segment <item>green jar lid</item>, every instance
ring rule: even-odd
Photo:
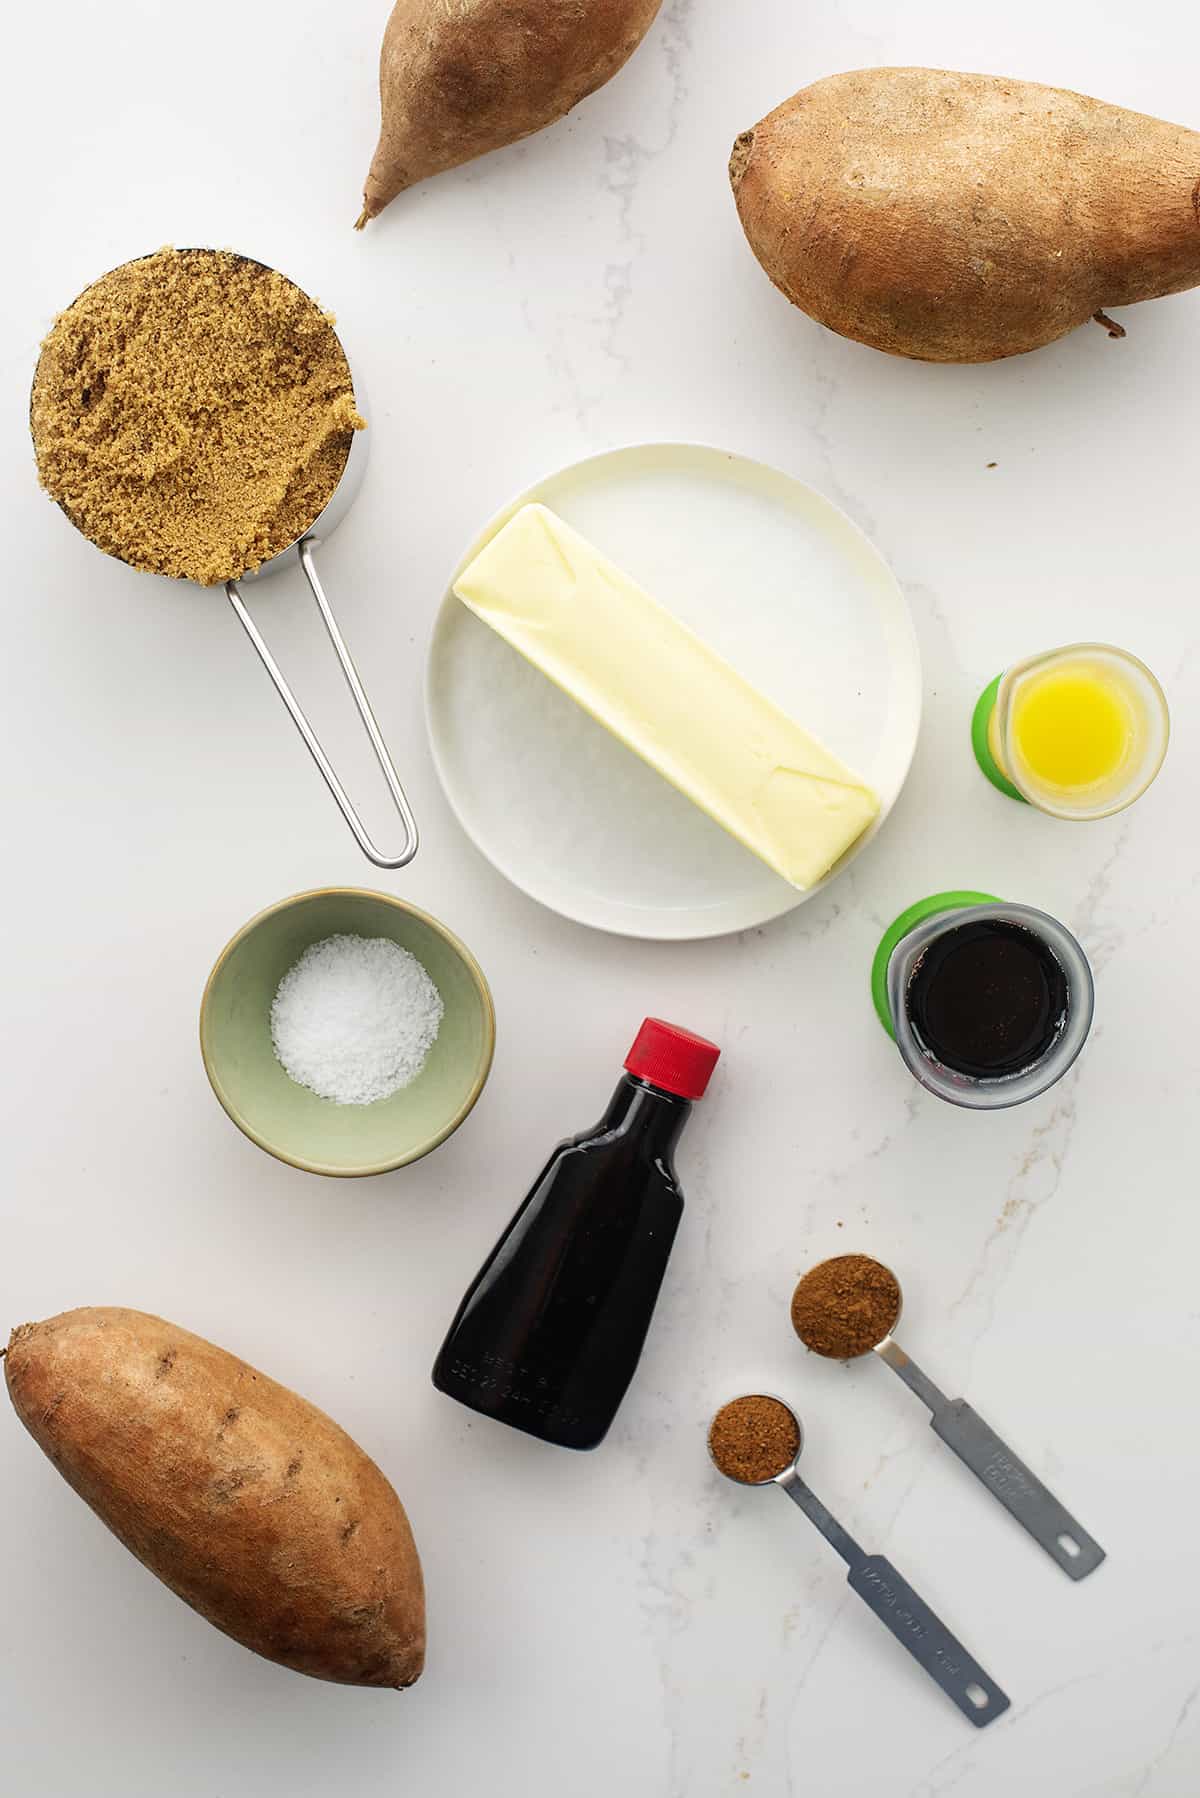
[[[897,917],[882,936],[873,960],[871,972],[871,991],[873,1003],[880,1022],[893,1040],[895,1035],[887,991],[887,972],[892,955],[900,941],[916,926],[932,916],[948,911],[984,904],[1000,903],[996,895],[968,890],[950,890],[935,894],[914,903]]]
[[[973,713],[971,727],[971,739],[975,758],[981,770],[992,785],[1007,796],[1022,803],[1028,803],[1018,789],[1003,773],[992,754],[989,743],[989,726],[1003,675],[998,675],[980,696]]]

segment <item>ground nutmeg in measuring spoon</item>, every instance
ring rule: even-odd
[[[889,1268],[873,1259],[858,1253],[825,1260],[800,1279],[793,1296],[790,1315],[796,1333],[811,1351],[829,1358],[845,1360],[867,1353],[890,1334],[898,1319],[901,1306],[900,1286]]]
[[[31,395],[30,419],[40,483],[82,533],[101,549],[136,568],[211,585],[242,577],[304,536],[331,498],[344,470],[354,432],[365,425],[355,406],[349,367],[329,316],[280,273],[228,251],[166,248],[113,269],[87,288],[56,320],[42,347]]]
[[[800,1447],[800,1432],[795,1416],[784,1403],[766,1395],[756,1394],[737,1398],[721,1408],[712,1420],[708,1438],[709,1452],[719,1471],[728,1478],[743,1484],[761,1484],[776,1477],[796,1460]]]

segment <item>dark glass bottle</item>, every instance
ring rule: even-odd
[[[637,1366],[684,1206],[672,1155],[694,1099],[702,1096],[719,1054],[715,1045],[660,1020],[647,1018],[625,1064],[627,1070],[597,1126],[560,1144],[467,1292],[432,1370],[435,1387],[475,1410],[559,1446],[594,1448],[606,1434]]]

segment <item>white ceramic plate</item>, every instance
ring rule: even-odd
[[[915,633],[903,592],[879,553],[832,503],[788,475],[742,457],[702,446],[663,443],[604,452],[549,476],[518,497],[482,530],[451,579],[517,508],[536,499],[560,514],[873,785],[882,800],[880,816],[825,879],[833,879],[874,835],[902,790],[921,720],[921,673]],[[645,939],[698,939],[763,924],[811,898],[784,882],[607,732],[447,591],[435,624],[427,669],[426,704],[432,751],[446,795],[470,838],[501,873],[542,904],[580,923]]]

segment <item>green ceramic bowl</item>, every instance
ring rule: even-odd
[[[200,1010],[200,1045],[206,1071],[219,1101],[233,1122],[257,1145],[296,1168],[325,1175],[351,1177],[387,1172],[421,1158],[449,1137],[473,1108],[490,1071],[496,1034],[493,1004],[485,976],[465,945],[431,916],[387,894],[350,888],[332,888],[292,896],[263,911],[240,930],[218,957],[205,989]],[[366,1106],[334,1104],[292,1081],[275,1058],[269,1023],[272,1002],[281,978],[311,944],[337,933],[388,938],[412,953],[426,967],[446,1007],[438,1036],[416,1081],[391,1097]]]

